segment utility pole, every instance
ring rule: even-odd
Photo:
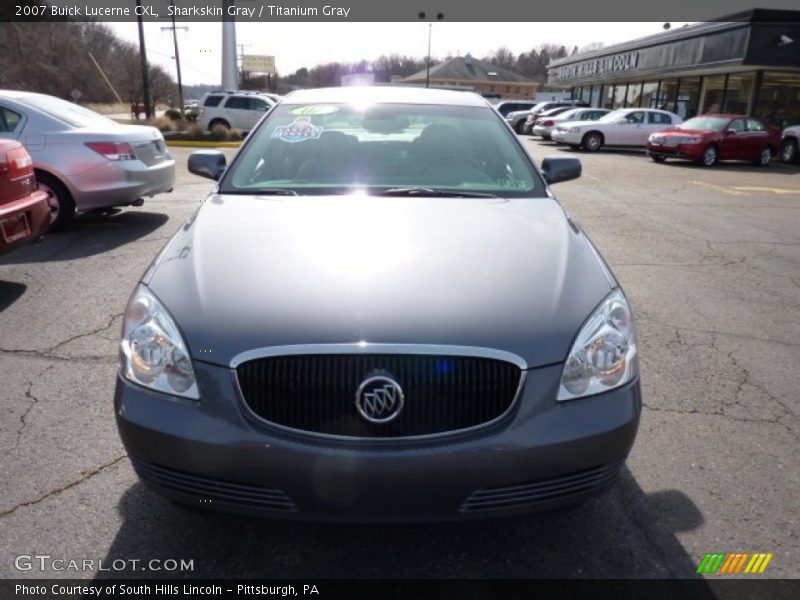
[[[146,119],[152,117],[153,115],[150,97],[149,74],[146,52],[143,25],[143,21],[141,13],[141,0],[136,0],[137,9],[137,15],[140,50],[140,59],[142,79],[144,99],[144,106]]]
[[[176,27],[174,4],[174,0],[170,0],[170,3],[173,8],[171,19],[172,23],[171,27],[162,27],[161,30],[163,31],[171,29],[173,36],[177,75],[179,103],[179,108],[182,119],[185,117],[184,110],[184,98],[183,93],[181,72],[178,43],[176,29],[182,29],[188,32],[188,27],[184,26],[180,27]]]
[[[432,23],[429,23],[428,48],[426,64],[426,88],[430,87],[430,77],[431,55],[431,45],[432,27]]]

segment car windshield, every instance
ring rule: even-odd
[[[403,191],[418,193],[447,190],[449,195],[478,194],[507,197],[544,195],[544,187],[523,148],[496,112],[489,107],[381,103],[364,105],[351,104],[279,105],[251,136],[219,186],[222,192],[270,193],[277,191],[306,194],[345,193],[355,188],[371,193],[389,193],[401,195]]]
[[[56,97],[44,95],[31,95],[23,98],[22,101],[26,104],[48,115],[74,127],[86,127],[100,123],[106,124],[114,122],[100,114],[70,102],[62,100]]]
[[[677,126],[681,129],[713,131],[721,131],[731,119],[725,117],[703,116],[699,116],[688,120]]]

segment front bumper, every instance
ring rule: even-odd
[[[639,379],[612,392],[560,404],[554,400],[562,368],[558,365],[529,370],[524,390],[511,412],[502,420],[480,430],[420,440],[342,440],[280,430],[252,417],[237,394],[231,369],[194,361],[201,395],[201,402],[173,398],[142,388],[118,377],[115,396],[116,417],[120,435],[140,479],[165,496],[202,507],[263,516],[309,520],[367,522],[440,521],[511,515],[577,503],[605,490],[614,481],[634,441],[641,409]]]
[[[653,156],[669,158],[678,158],[696,161],[702,156],[703,148],[702,144],[687,144],[669,145],[650,142],[646,145],[646,152],[649,156]]]

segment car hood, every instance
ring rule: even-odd
[[[270,197],[213,194],[163,249],[142,279],[173,315],[195,359],[226,366],[240,352],[271,346],[303,344],[357,343],[457,345],[498,349],[519,355],[532,367],[562,362],[582,322],[615,285],[607,268],[588,240],[553,198],[505,199],[413,198],[341,196]]]

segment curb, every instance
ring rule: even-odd
[[[213,148],[239,148],[243,142],[235,141],[221,141],[217,142],[213,141],[202,141],[180,140],[167,140],[166,141],[167,146],[186,147]]]

